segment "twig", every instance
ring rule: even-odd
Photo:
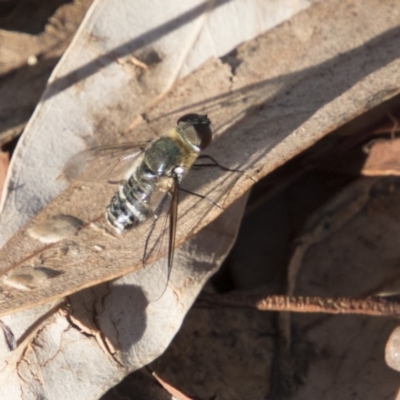
[[[314,296],[291,296],[275,295],[263,297],[264,296],[237,294],[219,295],[204,293],[198,299],[198,305],[206,304],[219,306],[244,307],[256,308],[261,311],[280,311],[310,313],[347,314],[353,314],[375,316],[400,316],[400,302],[379,298],[354,299],[345,297],[331,298],[325,298]]]
[[[154,372],[152,374],[161,386],[170,394],[176,399],[179,400],[192,400],[194,399],[187,396],[177,389],[175,388],[164,380]]]

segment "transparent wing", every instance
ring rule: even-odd
[[[154,220],[147,237],[143,257],[143,268],[137,272],[137,277],[146,296],[149,301],[157,301],[164,293],[167,287],[169,280],[173,263],[177,217],[178,192],[179,193],[178,183],[174,180],[174,185],[170,192],[165,193],[154,215]],[[147,264],[150,259],[157,259],[154,263]]]
[[[102,146],[92,148],[76,154],[69,159],[65,166],[61,176],[71,180],[75,179],[85,181],[98,181],[114,179],[119,180],[123,179],[132,166],[134,161],[148,146],[151,141],[144,141],[140,142],[124,143],[114,145]]]

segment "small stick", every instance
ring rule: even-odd
[[[328,298],[305,296],[285,296],[281,295],[263,296],[240,294],[216,295],[214,294],[202,293],[198,301],[199,305],[206,304],[219,306],[255,308],[261,311],[280,311],[291,312],[314,313],[341,314],[351,314],[375,316],[394,316],[398,317],[400,314],[400,302],[379,298],[354,299],[344,297],[332,298]]]

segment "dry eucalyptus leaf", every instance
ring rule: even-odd
[[[363,166],[361,173],[368,176],[391,175],[400,175],[400,164],[399,160],[400,156],[400,139],[393,139],[391,140],[378,140],[369,146],[368,157]]]

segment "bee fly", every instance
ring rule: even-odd
[[[171,207],[171,223],[176,223],[177,196],[179,185],[186,174],[197,158],[201,150],[208,146],[212,138],[212,133],[210,127],[210,121],[206,115],[187,114],[177,120],[177,126],[152,142],[136,161],[136,166],[129,178],[119,189],[112,199],[106,210],[106,217],[109,223],[119,232],[129,229],[142,222],[155,213],[159,205],[162,205],[162,196],[167,193],[172,194]]]
[[[161,213],[169,217],[169,232],[167,266],[168,270],[167,275],[168,279],[172,265],[176,228],[179,185],[198,157],[200,152],[208,146],[212,139],[212,133],[207,115],[187,114],[178,119],[176,127],[168,131],[159,138],[150,142],[128,143],[94,148],[77,154],[69,160],[64,170],[65,176],[86,180],[101,179],[100,174],[107,177],[117,172],[124,172],[126,178],[112,198],[106,209],[105,216],[110,225],[119,233],[129,230],[153,216],[154,220],[146,241],[143,257],[144,265],[151,254],[161,247],[163,238],[159,239],[157,245],[151,249],[147,249],[150,239]],[[213,166],[220,166],[214,159],[208,157],[214,162]],[[103,168],[98,168],[99,160],[103,163]],[[168,229],[164,229],[162,235],[166,234]],[[84,167],[89,164],[89,168]]]

